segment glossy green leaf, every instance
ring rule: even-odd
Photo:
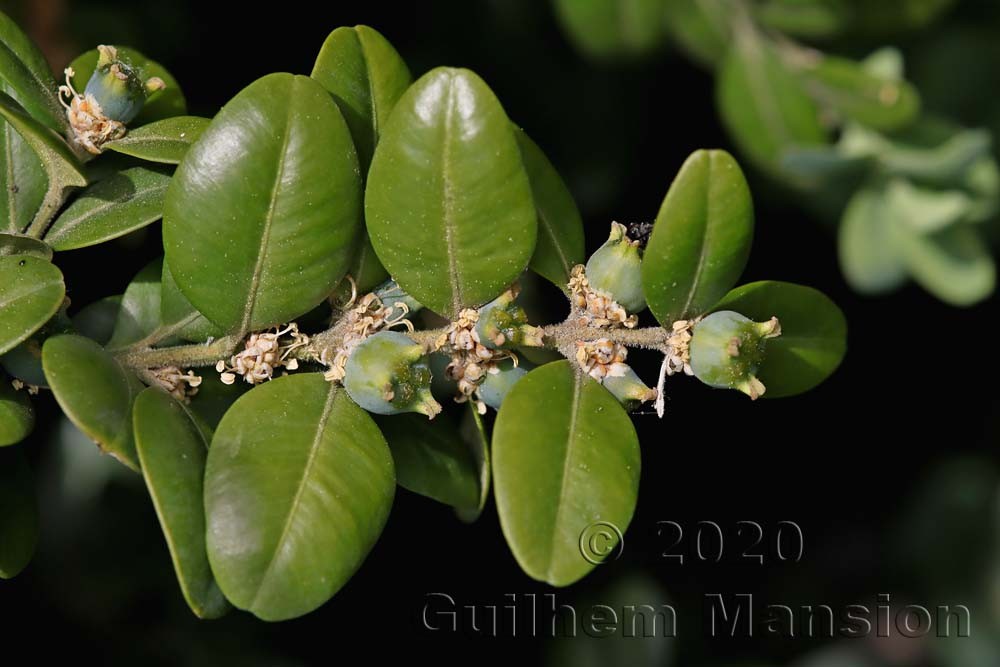
[[[34,118],[52,130],[63,131],[68,125],[65,112],[58,99],[56,82],[46,59],[41,51],[10,17],[0,12],[0,81]]]
[[[27,392],[15,390],[7,376],[0,372],[0,447],[9,446],[21,441],[30,434],[34,426],[35,420],[34,410]]]
[[[122,348],[142,340],[158,329],[161,324],[161,306],[160,299],[161,291],[160,278],[162,271],[162,259],[157,259],[146,266],[135,276],[126,289],[120,302],[112,335],[106,346],[110,349]]]
[[[167,118],[184,115],[186,111],[186,101],[177,80],[160,64],[148,58],[138,51],[128,47],[116,46],[119,57],[138,69],[140,76],[144,81],[151,77],[158,77],[164,81],[165,85],[164,89],[152,95],[134,120],[129,123],[130,129]],[[74,70],[73,85],[78,92],[83,92],[96,67],[99,55],[96,48],[82,54],[72,61],[71,66]]]
[[[412,77],[405,63],[390,43],[378,31],[362,25],[354,27],[340,27],[333,31],[326,39],[318,55],[311,76],[330,92],[344,116],[354,140],[363,174],[367,172],[379,135],[396,103],[412,82]]]
[[[666,4],[664,0],[555,0],[556,14],[568,36],[581,51],[594,58],[611,60],[636,58],[650,53],[661,47],[665,38],[664,17]]]
[[[471,523],[477,520],[481,514],[490,495],[492,483],[492,473],[489,440],[489,436],[482,418],[470,402],[461,423],[459,432],[462,439],[470,449],[474,463],[478,471],[479,491],[479,500],[472,506],[455,508],[457,515],[464,522]]]
[[[103,148],[151,162],[178,165],[190,147],[201,135],[210,123],[209,119],[192,116],[177,116],[158,121],[130,130],[125,137],[104,144]]]
[[[95,245],[121,236],[159,220],[163,214],[164,198],[171,179],[169,172],[141,167],[131,167],[99,181],[85,190],[58,216],[45,236],[45,241],[57,251],[63,251]]]
[[[811,96],[822,105],[831,108],[847,118],[881,131],[890,131],[904,127],[915,119],[920,110],[920,98],[915,88],[906,81],[896,78],[878,76],[866,70],[864,66],[848,59],[822,55],[818,60],[808,62],[802,72],[806,87]]]
[[[0,116],[21,136],[38,158],[47,176],[48,191],[58,194],[65,194],[68,189],[85,186],[87,182],[82,165],[69,146],[59,135],[39,121],[30,116],[18,102],[5,93],[0,92]],[[54,209],[59,203],[53,201],[46,204]],[[32,187],[38,187],[36,182]]]
[[[358,245],[347,273],[354,279],[356,288],[360,295],[370,291],[384,282],[390,277],[387,271],[379,260],[367,232],[365,232],[358,241]]]
[[[0,230],[13,233],[22,232],[27,228],[41,205],[48,186],[48,180],[44,167],[33,149],[9,123],[0,123],[0,211],[4,220]],[[11,88],[0,83],[0,91],[6,92],[17,99],[16,94]]]
[[[548,279],[561,289],[565,289],[573,266],[584,262],[585,247],[583,225],[579,211],[571,194],[556,170],[542,151],[522,129],[514,127],[523,163],[529,179],[537,215],[537,243],[530,264],[531,269]]]
[[[107,344],[113,334],[121,303],[122,295],[115,295],[101,299],[82,308],[72,319],[73,325],[77,332],[95,341],[102,346]]]
[[[144,478],[163,530],[182,592],[192,611],[200,618],[215,618],[225,614],[229,606],[214,580],[207,557],[206,544],[206,523],[203,499],[203,480],[208,444],[183,405],[161,390],[149,387],[136,398],[132,414],[136,447]]]
[[[630,419],[613,395],[593,380],[577,372],[568,360],[539,366],[519,381],[504,399],[494,428],[493,443],[494,494],[504,535],[518,563],[530,577],[561,587],[577,581],[595,567],[595,551],[614,544],[615,530],[626,531],[636,505],[640,470],[640,455],[637,435]],[[595,528],[607,531],[609,541],[588,552],[588,532]]]
[[[664,7],[667,29],[674,41],[685,51],[704,66],[713,68],[719,64],[729,48],[731,41],[730,17],[731,7],[727,0],[667,0]]]
[[[164,327],[169,327],[172,334],[189,341],[198,342],[222,336],[224,332],[193,307],[180,290],[173,278],[168,265],[164,261],[162,270],[160,304],[161,311],[160,318]]]
[[[186,406],[191,413],[197,416],[202,426],[206,426],[214,431],[229,408],[242,396],[252,388],[248,383],[238,382],[228,385],[222,383],[219,374],[212,370],[202,369],[200,373],[202,381],[198,388],[197,394],[190,398],[190,403]]]
[[[704,314],[736,283],[748,260],[753,234],[753,207],[749,188],[738,164],[727,152],[698,150],[687,159],[671,185],[658,214],[641,265],[643,289],[648,306],[661,324],[669,327],[674,321]]]
[[[731,291],[718,305],[715,310],[732,310],[760,323],[776,316],[780,321],[781,335],[767,341],[764,360],[756,374],[766,387],[765,398],[775,398],[802,393],[816,386],[836,370],[846,351],[846,322],[840,309],[826,296],[813,288],[777,281],[760,281],[741,286]]]
[[[481,305],[497,296],[523,272],[534,250],[537,223],[532,194],[510,122],[492,91],[475,73],[464,69],[436,68],[421,78],[401,97],[383,132],[371,166],[365,200],[367,227],[377,254],[398,284],[425,306],[443,315],[453,315],[465,307]]]
[[[231,602],[265,620],[283,620],[303,615],[322,605],[341,588],[361,564],[382,531],[392,503],[395,485],[391,454],[374,422],[339,388],[325,381],[320,373],[288,375],[259,386],[237,401],[219,424],[208,455],[205,483],[209,560],[220,587]]]
[[[16,234],[0,233],[0,257],[15,255],[29,255],[47,261],[51,261],[53,254],[52,248],[43,242],[32,237]]]
[[[422,414],[410,413],[399,415],[379,417],[375,419],[391,450],[398,484],[408,490],[457,508],[469,507],[478,505],[480,495],[479,482],[479,470],[468,446],[459,435],[457,425],[444,414],[430,421]]]
[[[890,218],[884,191],[873,187],[867,187],[859,190],[849,201],[840,224],[838,239],[838,251],[841,269],[849,285],[857,291],[868,294],[886,293],[899,287],[906,281],[907,271],[902,253],[897,240],[895,228]]]
[[[816,105],[806,92],[798,76],[787,68],[773,47],[750,27],[743,27],[736,32],[734,44],[725,59],[717,79],[717,103],[722,120],[733,139],[745,154],[763,167],[775,169],[783,151],[789,148],[824,144],[826,139],[826,134],[820,122]]]
[[[23,454],[16,450],[0,450],[0,579],[9,579],[20,573],[28,565],[35,550],[38,538],[38,505],[31,473]]]
[[[996,278],[995,264],[987,246],[976,229],[965,225],[952,226],[932,234],[917,233],[901,228],[903,222],[893,219],[898,233],[899,245],[907,267],[914,280],[941,300],[956,306],[970,306],[990,296],[995,288]]]
[[[329,94],[312,78],[274,73],[253,82],[226,105],[188,153],[171,182],[165,205],[163,232],[167,263],[180,290],[199,311],[226,331],[249,331],[294,319],[321,303],[346,272],[361,223],[361,183],[356,156],[347,126]]]
[[[65,288],[61,271],[49,262],[33,256],[17,255],[0,257],[0,324],[0,354],[8,351],[42,327],[58,310],[63,303]]]
[[[105,452],[133,470],[139,470],[132,429],[132,403],[142,387],[138,380],[97,343],[85,337],[74,335],[59,335],[48,339],[44,344],[42,358],[45,375],[59,405],[70,420]]]

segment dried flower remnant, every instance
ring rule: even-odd
[[[273,332],[252,333],[246,342],[244,350],[232,356],[227,364],[225,360],[219,360],[216,366],[223,384],[233,384],[238,376],[242,376],[247,384],[256,384],[271,379],[277,369],[297,370],[298,366],[298,359],[290,356],[293,351],[309,344],[309,337],[299,332],[297,323],[291,323],[282,329],[276,326]]]
[[[150,369],[149,376],[154,383],[166,391],[174,398],[181,402],[188,403],[192,397],[198,393],[198,388],[202,382],[202,377],[195,375],[193,371],[189,370],[185,373],[175,365]]]

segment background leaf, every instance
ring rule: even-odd
[[[237,401],[219,424],[208,456],[205,483],[209,559],[220,587],[233,604],[266,620],[282,620],[306,614],[326,602],[353,575],[381,533],[391,507],[395,484],[391,454],[373,421],[340,389],[324,380],[322,374],[312,373],[281,377],[258,387]]]
[[[143,167],[132,167],[116,173],[97,182],[85,190],[58,216],[45,236],[45,241],[57,251],[62,251],[91,246],[119,237],[157,221],[162,217],[165,194],[171,179],[169,172]]]
[[[475,505],[456,508],[456,513],[461,520],[468,523],[476,521],[482,512],[490,495],[492,483],[492,473],[489,440],[489,436],[482,418],[470,402],[460,425],[460,436],[469,448],[474,462],[478,470],[479,484],[479,498]]]
[[[702,65],[713,68],[719,64],[729,48],[731,41],[731,29],[729,23],[729,6],[726,0],[667,0],[664,7],[666,27],[672,38],[681,48]]]
[[[775,316],[779,319],[782,331],[780,336],[766,341],[765,357],[756,375],[766,387],[765,398],[776,398],[802,393],[816,386],[836,370],[846,351],[847,326],[842,312],[828,297],[813,288],[777,281],[760,281],[741,286],[731,291],[714,310],[732,310],[761,323]]]
[[[932,234],[922,234],[900,229],[903,221],[890,219],[890,224],[895,224],[902,254],[911,276],[923,287],[940,299],[955,306],[970,306],[988,297],[993,292],[996,281],[996,271],[994,261],[986,245],[975,229],[965,225],[953,226]]]
[[[4,374],[0,372],[0,447],[12,445],[21,441],[31,433],[35,422],[35,414],[27,392],[15,390],[11,383],[11,379]]]
[[[0,579],[9,579],[17,575],[28,565],[35,550],[38,538],[38,507],[31,472],[22,453],[16,450],[1,450],[0,455]]]
[[[558,586],[570,585],[596,566],[581,554],[580,537],[596,522],[608,522],[624,533],[632,517],[637,500],[640,466],[638,439],[630,419],[612,394],[564,360],[539,367],[520,380],[505,398],[498,415],[493,435],[493,469],[495,497],[504,535],[521,568],[531,577]]]
[[[148,161],[167,164],[179,164],[189,148],[201,135],[210,123],[209,119],[192,116],[177,116],[150,123],[131,130],[122,138],[104,144],[103,148]]]
[[[422,77],[401,97],[386,126],[372,162],[365,201],[368,230],[378,256],[400,286],[425,306],[443,315],[454,315],[464,307],[480,305],[500,294],[526,268],[535,245],[536,221],[531,191],[511,125],[498,100],[484,82],[470,70],[439,67]]]
[[[95,341],[102,346],[107,344],[113,333],[123,295],[113,295],[89,304],[78,311],[72,318],[73,326],[77,332]]]
[[[138,380],[96,342],[78,335],[56,335],[45,342],[42,355],[44,372],[58,404],[69,419],[104,451],[135,471],[140,469],[134,442],[132,424],[132,403],[142,387]]]
[[[552,282],[565,291],[572,267],[584,261],[585,245],[583,223],[574,199],[558,173],[541,150],[522,129],[515,127],[515,134],[523,163],[528,176],[536,211],[538,229],[536,246],[530,262],[530,268]]]
[[[132,128],[136,128],[145,124],[171,117],[184,115],[186,111],[186,101],[177,79],[160,64],[148,58],[140,52],[130,47],[116,46],[119,57],[138,69],[143,82],[153,76],[161,78],[165,84],[164,88],[150,97],[138,115],[128,124]],[[72,61],[71,65],[75,74],[71,81],[75,89],[82,93],[96,68],[99,55],[96,48],[82,54]]]
[[[54,316],[63,302],[65,291],[62,273],[52,263],[36,257],[23,255],[0,256],[0,314],[0,354],[8,351],[35,332]]]
[[[298,317],[323,301],[346,271],[360,226],[361,186],[356,157],[347,126],[327,92],[309,77],[273,73],[253,82],[223,108],[180,165],[167,192],[163,229],[166,258],[175,281],[189,301],[216,325],[230,332],[260,329]]]
[[[608,60],[637,58],[659,49],[665,38],[665,0],[554,0],[557,16],[564,29],[578,48],[591,57]]]
[[[225,614],[229,606],[214,580],[207,557],[205,532],[206,524],[203,497],[203,480],[208,444],[183,405],[161,390],[151,387],[138,394],[133,409],[133,422],[136,447],[144,478],[163,530],[182,592],[192,611],[200,618],[215,618]]]
[[[141,270],[128,285],[120,302],[112,335],[106,345],[110,349],[119,349],[135,343],[145,338],[159,328],[161,324],[160,309],[162,259],[156,259]]]
[[[748,185],[736,161],[727,152],[698,150],[687,159],[671,185],[658,214],[641,265],[643,289],[648,306],[662,326],[670,326],[674,321],[704,314],[733,286],[744,269],[751,247],[753,232],[753,207]]]
[[[168,265],[164,261],[161,276],[160,317],[164,327],[170,327],[173,335],[194,342],[206,341],[210,338],[221,337],[224,332],[193,307],[180,290],[173,278]]]
[[[890,219],[884,190],[870,186],[859,190],[849,201],[839,227],[838,246],[840,265],[845,278],[851,287],[859,292],[871,294],[886,293],[899,287],[905,283],[908,274],[893,223]]]
[[[68,126],[65,112],[58,99],[56,84],[46,58],[40,50],[9,16],[0,11],[0,80],[13,97],[22,105],[33,118],[55,131],[64,131]]]

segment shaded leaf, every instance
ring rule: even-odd
[[[662,0],[555,0],[556,14],[563,28],[577,47],[588,56],[608,60],[637,58],[649,54],[661,46],[665,35],[664,18],[666,3]]]
[[[0,80],[31,116],[52,130],[64,131],[68,125],[65,112],[58,99],[56,82],[46,59],[42,52],[8,15],[0,12]]]
[[[53,254],[52,248],[45,243],[32,237],[16,234],[0,233],[0,257],[15,255],[27,255],[39,258],[46,261],[51,261]]]
[[[952,226],[931,234],[923,234],[901,229],[901,220],[891,220],[896,226],[901,251],[910,274],[917,283],[943,301],[958,306],[970,306],[990,296],[995,288],[996,278],[995,264],[987,246],[975,229],[965,225]]]
[[[490,457],[489,436],[482,418],[470,402],[460,425],[460,434],[462,439],[471,450],[473,460],[478,470],[479,484],[479,497],[476,504],[466,507],[456,508],[456,513],[461,520],[468,523],[476,521],[481,514],[490,495],[492,482],[492,473]]]
[[[123,295],[115,295],[101,299],[82,308],[72,319],[73,325],[77,332],[95,341],[102,346],[107,344],[113,333]]]
[[[33,256],[17,255],[13,256],[0,256],[0,348],[0,354],[8,351],[42,327],[58,310],[63,303],[65,288],[61,271],[49,262]]]
[[[28,565],[35,550],[38,538],[38,505],[31,473],[23,454],[16,450],[2,450],[0,454],[0,579],[9,579],[17,575]]]
[[[15,390],[7,376],[0,372],[0,447],[12,445],[19,442],[29,435],[34,427],[35,417],[33,408],[27,392]]]
[[[168,265],[164,261],[162,270],[160,304],[161,311],[160,315],[164,327],[169,327],[172,334],[189,341],[198,342],[222,336],[224,332],[193,307],[180,290],[173,278]]]
[[[135,343],[147,337],[160,327],[161,322],[160,311],[160,278],[162,270],[162,259],[156,259],[141,270],[128,285],[120,302],[112,335],[107,344],[108,349],[119,349]]]

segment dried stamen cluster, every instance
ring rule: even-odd
[[[70,81],[75,75],[73,68],[66,68],[64,72],[66,84],[59,86],[59,98],[66,111],[68,120],[77,142],[90,153],[96,155],[101,154],[104,143],[123,137],[126,132],[125,124],[110,118],[105,115],[99,102],[91,95],[84,95],[77,92]]]
[[[352,279],[352,298],[345,307],[345,312],[341,321],[344,331],[340,344],[335,348],[322,349],[318,360],[327,367],[324,377],[329,381],[343,382],[348,358],[357,346],[367,338],[377,332],[389,329],[397,325],[404,325],[409,331],[413,331],[413,325],[407,318],[409,307],[405,303],[398,301],[389,306],[384,305],[380,298],[374,293],[365,294],[354,306],[357,297]]]
[[[165,366],[149,370],[149,378],[176,399],[185,403],[198,393],[198,388],[202,382],[202,377],[195,375],[193,371],[189,370],[185,373],[179,368],[175,366]]]
[[[570,298],[574,311],[573,315],[581,325],[602,328],[621,326],[628,328],[634,328],[638,322],[638,318],[636,314],[631,315],[607,293],[593,288],[590,284],[583,265],[577,265],[573,267],[568,285],[570,292]]]
[[[630,369],[625,362],[627,355],[627,348],[623,345],[604,338],[593,341],[576,341],[576,360],[586,373],[597,381],[601,382],[607,377],[624,377]]]
[[[517,358],[511,351],[500,349],[492,349],[483,344],[477,326],[480,316],[479,310],[469,308],[461,311],[457,319],[453,321],[435,342],[435,349],[448,351],[451,359],[445,371],[447,377],[457,383],[458,391],[455,401],[459,403],[470,401],[475,405],[478,412],[483,415],[486,411],[486,405],[479,396],[479,387],[486,378],[487,374],[495,374],[500,372],[498,364],[501,360],[511,358],[517,365]]]
[[[236,380],[237,375],[243,376],[246,383],[255,384],[271,379],[276,369],[283,368],[290,370],[298,369],[298,360],[290,356],[293,351],[308,344],[310,337],[299,332],[297,324],[291,322],[283,329],[276,327],[274,332],[263,332],[251,334],[245,344],[245,349],[231,357],[228,363],[224,360],[218,361],[216,367],[224,384],[233,384]]]

